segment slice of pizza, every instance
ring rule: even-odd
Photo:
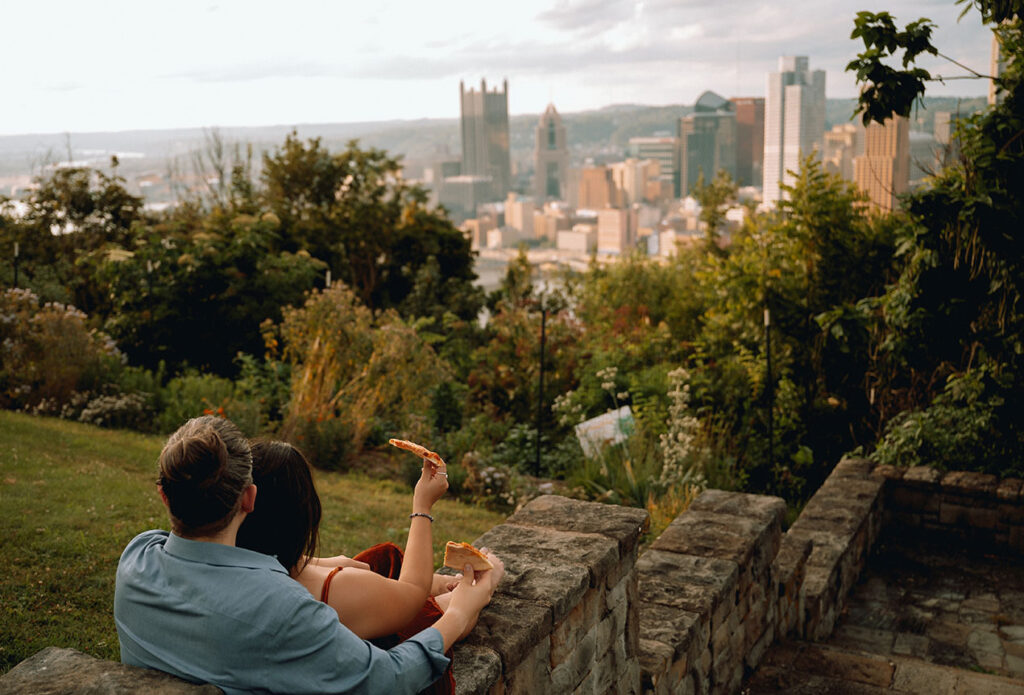
[[[436,453],[416,443],[406,440],[391,438],[389,444],[408,451],[443,468],[446,466],[445,461]]]
[[[445,550],[444,565],[461,572],[466,564],[470,564],[475,571],[480,571],[493,569],[493,565],[478,549],[467,543],[448,541]]]

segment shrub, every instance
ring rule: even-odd
[[[230,380],[208,374],[190,372],[169,381],[162,392],[164,407],[158,418],[158,426],[161,432],[172,432],[188,419],[204,415],[215,415],[229,418],[248,436],[252,437],[260,433],[261,419],[259,403],[236,395],[236,385]]]
[[[9,289],[0,294],[0,407],[12,409],[31,409],[45,402],[44,409],[69,402],[74,393],[97,389],[107,381],[109,376],[121,363],[123,357],[109,337],[88,327],[86,315],[72,306],[53,302],[43,303],[31,290]]]
[[[335,417],[326,417],[322,419],[306,419],[298,418],[292,420],[292,430],[288,438],[305,453],[312,465],[327,470],[344,470],[348,469],[347,456],[354,451],[352,427],[347,422]]]

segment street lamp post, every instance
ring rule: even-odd
[[[19,280],[18,273],[19,251],[19,244],[16,240],[14,243],[13,265],[14,271],[14,287],[17,288]]]
[[[770,311],[766,306],[764,310],[765,347],[766,363],[766,382],[765,386],[767,401],[768,450],[770,467],[774,467],[773,434],[773,391],[771,361],[770,336]]]
[[[535,477],[539,477],[541,468],[541,442],[542,422],[544,398],[543,396],[544,382],[544,359],[546,335],[546,309],[542,295],[541,302],[541,322],[540,345],[539,381],[536,426],[536,453],[534,469],[534,473]]]

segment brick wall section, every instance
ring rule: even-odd
[[[506,575],[471,635],[455,648],[454,672],[458,695],[538,693],[640,693],[640,672],[637,654],[639,628],[636,563],[640,536],[646,529],[649,515],[643,510],[580,501],[556,496],[546,496],[535,499],[503,523],[474,541],[474,546],[491,548],[505,563]]]
[[[973,543],[1024,552],[1024,481],[1016,478],[998,479],[995,475],[958,471],[944,473],[926,466],[903,469],[881,464],[873,470],[875,475],[886,480],[885,499],[886,523],[937,530],[953,534]]]
[[[685,513],[676,518],[638,562],[640,605],[640,656],[645,691],[656,693],[730,693],[738,691],[746,665],[754,666],[774,639],[775,605],[771,566],[781,544],[785,504],[780,498],[710,490],[701,494]]]

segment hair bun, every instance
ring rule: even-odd
[[[161,477],[170,482],[190,484],[204,489],[218,482],[228,462],[229,456],[225,443],[212,427],[197,427],[185,436],[168,445],[160,459]]]

